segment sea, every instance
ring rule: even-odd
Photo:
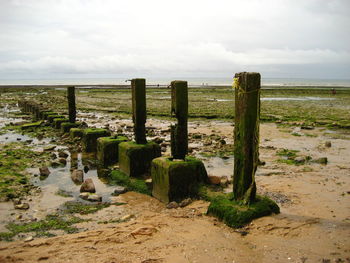
[[[131,79],[127,78],[64,78],[56,79],[52,78],[42,79],[0,79],[0,86],[17,85],[80,85],[93,86],[102,85],[106,86],[111,85],[128,85],[130,80]],[[295,78],[262,78],[262,86],[291,87],[291,86],[306,87],[350,87],[350,79],[317,79]],[[233,79],[231,78],[183,78],[180,77],[176,78],[146,78],[146,84],[153,86],[168,86],[172,80],[187,80],[189,86],[228,86],[232,85]]]

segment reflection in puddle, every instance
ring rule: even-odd
[[[90,177],[93,181],[96,189],[96,194],[102,196],[102,201],[105,202],[111,201],[110,199],[112,194],[115,187],[108,185],[108,181],[105,175],[105,170],[96,166],[92,158],[95,157],[93,154],[85,155],[87,154],[72,152],[67,158],[67,163],[64,167],[50,168],[50,174],[48,177],[44,178],[37,176],[33,181],[33,185],[40,186],[44,195],[47,190],[51,192],[53,191],[56,192],[59,190],[63,190],[76,199],[82,201],[79,197],[80,191],[80,185],[73,182],[71,178],[71,169],[79,169],[84,171],[84,180]],[[34,169],[30,169],[29,171],[34,174],[38,174],[38,168]]]

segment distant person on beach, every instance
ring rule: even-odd
[[[331,92],[334,96],[336,93],[336,92],[335,88],[332,88]]]

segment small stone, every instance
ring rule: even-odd
[[[161,147],[161,152],[166,152],[166,147]]]
[[[41,176],[49,176],[50,172],[48,168],[49,167],[44,166],[46,167],[43,167],[39,168],[40,177]]]
[[[53,152],[50,156],[52,160],[53,158],[53,160],[57,158],[57,155],[54,153]]]
[[[64,165],[66,165],[67,162],[65,158],[60,158],[59,160],[59,164],[60,163]]]
[[[184,207],[190,204],[191,202],[192,204],[192,199],[191,198],[187,198],[187,199],[182,200],[179,204],[180,207]]]
[[[102,197],[96,194],[89,194],[87,200],[93,202],[100,202],[102,201]]]
[[[221,181],[221,177],[217,176],[210,175],[208,176],[210,184],[219,185]]]
[[[326,141],[325,143],[325,147],[326,147],[330,148],[332,145],[330,141]]]
[[[294,161],[295,163],[300,164],[304,163],[305,162],[305,158],[301,156],[299,156],[295,158]]]
[[[93,181],[91,178],[87,178],[89,179],[85,179],[85,180],[81,186],[80,191],[81,192],[86,192],[95,193],[96,191]]]
[[[22,219],[23,216],[21,215],[17,215],[16,218],[18,220]]]
[[[55,168],[61,165],[60,164],[58,161],[53,161],[50,163],[51,167]]]
[[[17,198],[13,199],[13,201],[14,205],[18,205],[21,204],[21,200]]]
[[[15,209],[25,210],[29,209],[29,204],[27,203],[23,203],[21,204],[15,205]]]
[[[89,166],[85,165],[84,167],[84,171],[86,174],[89,170]]]
[[[122,221],[126,221],[132,218],[134,216],[132,215],[128,214],[130,215],[126,215],[119,219]]]
[[[35,239],[31,236],[30,236],[26,238],[25,237],[24,242],[29,242]]]
[[[158,144],[160,144],[165,140],[161,139],[163,138],[157,137],[153,139],[154,142]]]
[[[84,178],[84,174],[82,170],[74,169],[76,170],[73,170],[71,174],[71,178],[73,182],[79,184],[83,183]]]
[[[55,149],[57,147],[55,146],[47,146],[43,148],[43,151],[51,151]]]
[[[58,154],[59,157],[63,158],[67,158],[68,156],[68,154],[66,152],[60,151]]]
[[[81,193],[80,192],[79,196],[81,199],[86,200],[88,199],[89,195],[89,193],[85,192]]]
[[[325,164],[325,166],[328,162],[328,158],[326,157],[323,157],[313,160],[314,163]]]
[[[220,184],[222,187],[226,187],[229,183],[229,181],[227,177],[222,177],[220,180]]]
[[[173,201],[169,203],[168,203],[166,207],[168,209],[175,209],[179,207],[179,204],[177,202]]]
[[[127,192],[127,188],[122,186],[116,186],[115,190],[114,191],[114,195],[117,195],[122,194],[126,192]]]

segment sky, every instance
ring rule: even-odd
[[[333,78],[350,79],[350,0],[175,0],[29,0],[0,0],[0,79],[32,78],[137,77],[200,77],[217,78],[233,76],[236,72],[247,71],[256,71],[269,78],[317,78],[324,79]]]

